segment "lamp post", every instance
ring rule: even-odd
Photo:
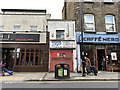
[[[80,2],[80,9],[81,21],[81,37],[82,41],[81,46],[81,53],[82,65],[83,65],[82,70],[83,68],[82,76],[85,76],[85,64],[84,55],[83,42],[83,18],[82,5],[82,0]]]

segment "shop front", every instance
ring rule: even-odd
[[[75,66],[74,68],[75,62],[75,41],[50,41],[50,68],[49,66],[50,70],[51,71],[55,71],[55,65],[59,63],[66,63],[70,65],[70,71],[72,71],[73,73]]]
[[[6,57],[6,61],[5,59],[6,64],[6,68],[10,70],[12,70],[16,72],[46,72],[48,71],[49,49],[49,33],[29,33],[30,34],[23,32],[25,33],[4,33],[0,34],[0,39],[2,46],[0,46],[1,49],[2,47],[2,60],[5,56]],[[44,34],[45,37],[42,37],[43,35]],[[46,41],[43,41],[44,40]]]
[[[84,54],[85,56],[86,54],[91,61],[91,65],[101,71],[104,70],[120,70],[120,65],[119,67],[120,63],[120,38],[118,34],[109,35],[105,34],[104,35],[102,34],[83,34],[83,44]],[[82,42],[81,33],[79,32],[76,33],[77,37],[77,50],[80,50],[81,40]],[[105,68],[103,68],[103,60],[105,60]],[[80,58],[80,53],[77,53],[78,58]],[[83,61],[79,60],[78,59],[78,63],[80,63]],[[80,67],[79,65],[78,67]]]

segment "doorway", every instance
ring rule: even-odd
[[[98,66],[98,70],[102,70],[102,63],[103,55],[105,58],[105,49],[98,49],[97,52]]]
[[[5,68],[9,70],[12,70],[13,69],[14,61],[14,53],[15,49],[13,48],[2,48],[2,56],[3,60],[5,56],[6,57],[5,62],[6,63]]]

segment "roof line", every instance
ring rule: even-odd
[[[1,9],[2,12],[10,11],[23,12],[41,12],[46,13],[46,9],[42,10],[38,9]]]

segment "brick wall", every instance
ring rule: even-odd
[[[119,23],[118,25],[118,21],[119,17],[118,19],[119,14],[118,11],[118,7],[119,3],[117,2],[112,3],[110,4],[102,2],[100,2],[86,3],[88,2],[84,3],[86,2],[82,3],[83,13],[84,14],[94,14],[95,16],[95,30],[98,32],[102,32],[106,31],[105,26],[105,16],[106,14],[110,14],[115,16],[115,21],[116,29],[119,33],[120,31],[120,29],[118,29]],[[80,8],[80,3],[78,2],[66,2],[66,19],[74,19],[76,22],[76,31],[80,31],[81,30],[81,26],[79,25],[81,25],[81,21]],[[84,31],[84,26],[83,29]]]

